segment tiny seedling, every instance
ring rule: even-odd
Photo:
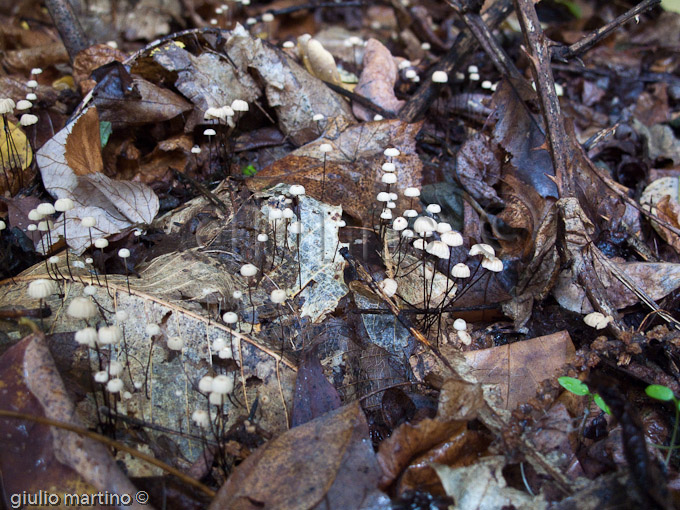
[[[665,460],[665,464],[668,465],[674,446],[678,428],[678,419],[680,415],[680,401],[675,396],[672,390],[666,386],[653,384],[655,385],[649,385],[645,390],[645,392],[648,396],[657,400],[668,402],[673,402],[673,405],[675,413],[675,421],[667,455]]]
[[[559,384],[568,391],[576,395],[583,396],[590,396],[599,408],[607,414],[611,416],[611,411],[600,395],[596,393],[592,393],[587,385],[578,379],[565,376],[557,379]]]

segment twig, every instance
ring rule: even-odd
[[[625,23],[647,10],[661,3],[661,0],[644,0],[644,1],[605,25],[595,30],[577,42],[567,47],[558,47],[553,50],[553,58],[564,61],[573,58],[586,52],[602,40],[607,37],[615,30]]]
[[[30,421],[67,430],[110,446],[112,448],[124,451],[135,457],[139,458],[177,477],[184,482],[200,490],[213,499],[216,494],[214,491],[197,480],[188,476],[177,469],[151,456],[141,452],[127,445],[78,426],[44,417],[26,414],[18,412],[6,410],[0,410],[0,416]]]
[[[325,85],[335,92],[353,101],[358,103],[362,106],[371,110],[387,119],[391,119],[396,118],[396,115],[392,112],[386,110],[372,102],[370,99],[347,90],[342,87],[330,82],[324,81]]]
[[[470,0],[446,0],[449,5],[465,24],[480,46],[485,52],[492,62],[499,73],[508,78],[518,91],[521,97],[528,98],[533,96],[533,91],[530,85],[505,51],[500,45],[479,13],[480,4]]]
[[[84,49],[91,45],[68,0],[45,0],[45,4],[61,37],[63,43],[69,55],[71,62],[73,62],[77,54]]]
[[[551,56],[549,41],[543,32],[532,0],[514,0],[516,14],[520,22],[526,45],[524,50],[532,65],[532,71],[535,81],[543,118],[545,122],[549,147],[553,162],[557,187],[561,198],[573,196],[571,188],[571,180],[567,172],[567,159],[570,152],[565,129],[562,120],[561,112],[550,64]]]
[[[431,73],[399,112],[399,118],[410,123],[415,121],[422,117],[436,97],[437,92],[431,79]],[[449,51],[432,71],[440,70],[450,74],[458,65],[474,48],[477,42],[471,34],[466,32],[460,34]],[[505,19],[512,9],[511,0],[497,0],[482,14],[482,18],[488,27],[495,28]]]

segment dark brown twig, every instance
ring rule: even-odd
[[[69,55],[71,62],[73,62],[77,54],[84,49],[90,46],[90,42],[79,22],[68,0],[45,0],[45,4],[61,37],[63,43]]]
[[[605,25],[595,30],[577,42],[567,47],[563,47],[555,48],[553,52],[553,58],[564,61],[580,55],[584,53],[608,36],[619,27],[645,11],[661,3],[661,0],[644,0],[644,1]]]
[[[399,117],[406,122],[413,122],[422,117],[437,96],[437,90],[432,81],[430,74],[399,112]],[[459,64],[474,48],[477,42],[471,34],[466,32],[460,34],[452,47],[439,63],[432,71],[440,70],[450,74]],[[482,18],[488,27],[495,28],[505,19],[512,9],[512,0],[497,0],[482,14]]]
[[[529,0],[514,0],[515,10],[521,26],[525,41],[524,50],[531,63],[531,68],[534,78],[541,108],[541,112],[546,126],[548,146],[552,157],[555,173],[557,187],[561,198],[572,196],[570,180],[567,174],[567,158],[570,151],[564,126],[550,62],[551,62],[550,42],[542,30],[533,2]]]
[[[137,450],[125,444],[72,424],[51,419],[46,417],[33,415],[7,410],[0,410],[0,416],[31,421],[73,432],[81,436],[100,442],[118,450],[124,451],[135,457],[139,458],[177,477],[184,482],[200,490],[210,497],[214,497],[217,494],[211,489],[200,482],[186,475],[177,469],[151,456]]]
[[[498,42],[485,22],[482,18],[477,7],[478,4],[469,0],[448,0],[446,1],[465,24],[480,46],[485,52],[500,74],[510,80],[522,98],[528,98],[533,97],[534,93],[530,85],[516,66],[512,60]]]

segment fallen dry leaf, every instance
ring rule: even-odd
[[[62,429],[12,418],[0,417],[0,468],[3,474],[3,486],[7,494],[36,493],[40,490],[61,494],[65,493],[92,494],[105,490],[111,493],[134,495],[137,491],[115,462],[104,445],[93,440]],[[34,334],[24,339],[9,349],[0,359],[0,383],[3,409],[51,419],[82,427],[67,393],[42,334]],[[133,499],[132,508],[145,508]]]
[[[269,105],[275,110],[279,129],[297,145],[302,145],[319,136],[319,124],[312,119],[315,114],[322,114],[328,119],[340,119],[343,123],[354,122],[350,106],[343,97],[332,91],[319,80],[307,72],[283,52],[264,44],[261,39],[252,37],[242,26],[237,25],[228,39],[226,50],[242,73],[246,73],[248,69],[254,69],[265,83],[265,92]]]
[[[393,159],[398,180],[395,191],[400,194],[402,204],[410,202],[401,195],[404,189],[411,186],[420,186],[422,164],[415,151],[415,137],[420,128],[420,123],[408,124],[395,119],[347,126],[338,122],[321,138],[302,147],[258,172],[248,183],[254,189],[260,190],[281,182],[289,184],[302,184],[308,194],[320,200],[323,191],[323,201],[333,204],[342,204],[343,211],[367,224],[372,224],[373,206],[378,191],[384,191],[386,185],[381,183],[382,165],[387,159],[383,154],[384,149],[391,146],[400,150],[401,155]],[[324,156],[318,149],[322,143],[330,143],[334,149],[326,155],[325,173],[326,179],[323,185]]]
[[[379,473],[378,466],[368,436],[368,426],[359,403],[355,402],[288,431],[262,446],[238,466],[220,490],[209,508],[213,510],[228,508],[243,510],[250,509],[304,510],[314,508],[324,509],[339,508],[346,510],[367,508],[384,500],[385,496],[376,489]]]
[[[303,353],[301,361],[299,365],[296,379],[293,406],[291,417],[291,427],[297,427],[341,406],[341,399],[336,389],[325,377],[316,349],[309,349]]]
[[[397,65],[389,50],[378,40],[371,38],[367,43],[364,51],[363,70],[354,92],[371,100],[375,104],[392,113],[397,113],[406,102],[396,98],[394,89],[398,76],[398,70]],[[356,117],[364,121],[373,120],[374,113],[358,104],[353,104],[353,111]]]
[[[380,482],[380,487],[384,489],[390,486],[414,458],[456,435],[463,433],[467,428],[467,422],[461,421],[443,421],[436,419],[426,418],[415,424],[405,423],[397,428],[390,437],[381,442],[378,454],[378,462],[382,471]]]
[[[440,465],[434,466],[448,495],[454,498],[457,510],[496,510],[502,508],[518,508],[530,510],[546,509],[547,505],[542,495],[536,496],[531,496],[525,492],[507,486],[502,470],[505,465],[505,456],[495,456],[482,459],[472,466],[456,468]]]
[[[93,215],[97,221],[93,236],[100,237],[118,232],[135,223],[151,223],[159,208],[158,198],[152,190],[144,184],[136,182],[114,180],[101,173],[95,173],[79,176],[69,164],[72,162],[80,172],[87,172],[87,165],[96,160],[98,134],[99,130],[98,123],[90,111],[95,109],[91,107],[60,131],[39,150],[36,156],[46,190],[56,198],[71,198],[74,202],[75,208],[66,214],[67,242],[74,252],[80,254],[91,244],[90,232],[75,219]],[[77,122],[83,118],[97,134],[89,143],[85,132],[76,129]],[[74,129],[87,148],[79,147],[89,155],[77,157],[79,145],[67,143]],[[57,221],[52,231],[52,239],[56,241],[63,234],[64,214]],[[41,252],[46,248],[39,242],[36,247]]]
[[[575,348],[568,333],[564,331],[553,334],[497,347],[462,353],[471,366],[478,382],[482,384],[498,384],[505,409],[512,410],[534,397],[541,381],[559,375],[559,370],[566,364],[572,362],[575,352]]]

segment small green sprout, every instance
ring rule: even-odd
[[[678,420],[680,413],[680,401],[675,396],[672,390],[666,386],[653,384],[655,385],[649,385],[645,390],[645,392],[648,396],[657,400],[668,402],[672,401],[675,413],[674,426],[669,446],[667,455],[665,460],[665,464],[668,465],[674,446],[678,428]]]
[[[558,383],[568,391],[576,395],[583,396],[588,396],[592,397],[597,406],[608,415],[611,415],[611,411],[600,395],[596,393],[592,393],[587,385],[578,379],[566,376],[558,378]]]
[[[257,169],[251,164],[248,165],[242,168],[242,172],[243,176],[247,177],[251,177],[255,175],[257,173]]]

